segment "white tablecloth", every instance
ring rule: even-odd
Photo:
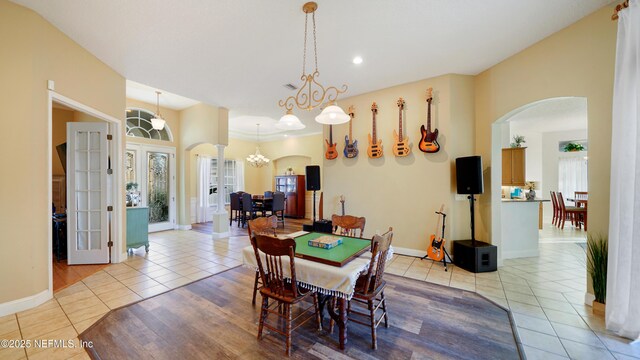
[[[300,258],[295,259],[296,278],[299,286],[311,290],[327,295],[332,295],[344,298],[350,300],[353,295],[355,284],[360,274],[366,271],[370,262],[371,252],[368,251],[346,264],[342,267],[332,266]],[[242,249],[244,266],[256,270],[258,266],[252,245]],[[288,271],[288,267],[289,259],[287,255],[283,259],[283,271]],[[300,233],[289,234],[290,237],[300,236]],[[392,257],[392,251],[389,251],[388,257]],[[264,254],[261,254],[263,263],[264,265]],[[285,273],[285,277],[291,275]]]

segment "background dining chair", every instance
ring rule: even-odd
[[[574,199],[577,200],[588,200],[588,192],[584,191],[575,191],[574,194]],[[580,202],[576,202],[576,207],[581,207]],[[585,202],[581,203],[584,204],[586,208],[587,207],[587,203],[583,203]]]
[[[265,191],[264,194],[264,199],[272,199],[273,197],[273,191]]]
[[[319,329],[321,328],[317,294],[311,291],[303,292],[298,289],[295,268],[295,240],[290,238],[284,239],[279,239],[271,236],[255,234],[251,239],[260,275],[264,285],[259,289],[262,297],[262,303],[258,331],[258,340],[262,339],[263,327],[285,336],[286,355],[290,356],[292,331],[302,325],[315,316]],[[313,298],[313,305],[303,309],[301,314],[296,316],[296,320],[308,311],[313,310],[313,314],[304,319],[293,328],[292,306],[299,303],[311,294]],[[268,314],[274,314],[283,320],[273,325],[267,323]],[[278,328],[277,324],[281,324],[284,320],[284,331]],[[264,254],[265,261],[263,265],[260,253]],[[275,300],[270,307],[269,299]],[[290,274],[287,278],[286,274]]]
[[[559,216],[559,209],[557,201],[557,197],[556,192],[552,191],[550,191],[552,206],[553,210],[552,223],[556,227],[558,222]]]
[[[242,222],[243,226],[247,221],[256,217],[256,209],[254,206],[251,193],[243,193],[241,198],[242,214]]]
[[[240,196],[238,193],[231,193],[230,196],[230,226],[232,225],[232,221],[235,219],[237,221],[237,225],[240,226],[241,220],[241,214],[242,210]]]
[[[284,222],[285,204],[285,194],[282,192],[273,192],[273,199],[271,203],[271,213],[279,219],[277,221],[282,223],[283,229],[285,224]]]
[[[269,235],[277,236],[276,231],[277,224],[277,220],[276,216],[271,216],[267,217],[261,217],[248,221],[248,233],[250,240],[254,234]],[[262,285],[259,280],[259,272],[260,271],[256,270],[254,284],[252,301],[252,305],[255,305],[256,299],[256,295],[260,285]]]
[[[341,215],[332,214],[332,220],[333,232],[341,235],[353,237],[358,237],[362,238],[365,226],[366,221],[365,217],[357,217],[350,215]]]
[[[360,276],[356,282],[354,294],[348,305],[348,321],[370,326],[372,343],[372,348],[377,350],[377,327],[384,319],[385,327],[389,327],[384,291],[386,284],[383,278],[386,262],[393,236],[392,227],[383,235],[374,235],[372,242],[372,256],[366,273]],[[376,318],[378,310],[381,310],[380,316]],[[333,328],[333,319],[330,326],[330,332]]]
[[[569,207],[565,206],[564,199],[562,193],[558,191],[557,195],[557,199],[561,213],[561,229],[564,229],[565,220],[570,219],[573,225],[580,228],[582,223],[584,226],[585,232],[587,229],[587,209],[580,207]]]

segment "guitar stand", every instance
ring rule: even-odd
[[[447,263],[446,259],[448,258],[449,259],[448,263],[453,263],[452,260],[445,247],[443,245],[443,250],[445,255],[442,259],[441,262],[443,263],[445,271],[448,271],[447,267]],[[426,255],[422,257],[421,260],[427,259],[428,257],[428,255]]]
[[[445,271],[448,271],[447,267],[447,263],[446,259],[448,258],[449,259],[449,263],[453,263],[452,260],[445,247],[444,244],[441,244],[441,248],[443,252],[444,250],[444,255],[441,260],[444,266]],[[446,214],[439,211],[437,211],[436,214],[442,215],[443,219],[442,228],[442,235],[441,239],[444,239],[445,234],[445,230]],[[428,251],[427,254],[420,259],[422,260],[428,258]]]

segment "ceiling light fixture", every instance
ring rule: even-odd
[[[336,105],[336,101],[339,95],[347,91],[347,85],[343,85],[341,90],[333,86],[325,88],[316,80],[319,76],[316,34],[315,13],[318,7],[317,3],[313,2],[308,2],[303,5],[303,11],[305,14],[305,25],[303,59],[303,69],[301,79],[304,82],[295,96],[290,96],[284,100],[279,100],[279,106],[286,108],[286,113],[280,120],[276,126],[280,129],[301,129],[305,127],[293,113],[294,104],[300,109],[309,111],[319,106],[325,107],[321,114],[314,119],[321,124],[341,124],[349,121],[350,117],[340,108]],[[308,18],[308,14],[312,14],[313,45],[315,65],[314,71],[306,74],[306,61]]]
[[[250,165],[254,167],[260,168],[266,165],[271,161],[260,153],[259,145],[257,146],[256,147],[256,152],[253,154],[249,155],[246,159],[249,164]],[[259,143],[260,140],[259,135],[259,129],[260,123],[256,124],[257,128],[257,142]]]
[[[363,62],[363,58],[359,56],[355,56],[353,60],[353,64],[356,64],[357,65],[362,63]]]
[[[157,110],[155,115],[151,120],[152,125],[153,129],[160,130],[164,129],[165,124],[166,122],[163,118],[160,113],[159,102],[159,96],[161,93],[160,91],[156,91],[157,97]]]

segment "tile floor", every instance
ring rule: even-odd
[[[603,318],[591,315],[591,308],[582,304],[585,288],[585,252],[581,247],[563,237],[563,233],[552,230],[542,235],[547,239],[558,238],[540,243],[540,257],[508,260],[497,272],[474,274],[451,265],[448,272],[444,271],[441,264],[406,256],[395,256],[386,269],[389,273],[477,292],[513,311],[519,334],[528,359],[640,359],[640,346],[630,346],[627,341],[605,331]],[[0,339],[17,339],[30,340],[33,345],[37,339],[73,340],[74,347],[40,347],[0,349],[0,359],[88,359],[87,355],[78,344],[78,335],[110,310],[163,292],[241,264],[241,249],[249,244],[247,236],[213,240],[208,235],[193,231],[170,231],[150,234],[151,251],[147,254],[140,248],[124,262],[112,265],[74,285],[56,293],[53,299],[36,308],[0,318]],[[580,232],[574,235],[580,240]]]

